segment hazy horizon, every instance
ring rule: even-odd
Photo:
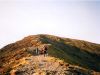
[[[25,37],[29,35],[44,34],[56,35],[57,36],[69,38],[75,39],[84,40],[91,42],[100,44],[100,31],[99,33],[100,25],[100,1],[96,0],[87,0],[89,1],[83,0],[62,0],[0,0],[0,38],[0,48],[10,43],[20,40]]]

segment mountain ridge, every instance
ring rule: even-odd
[[[42,34],[38,34],[40,35],[31,35],[24,38],[23,39],[16,42],[8,45],[4,47],[1,49],[0,50],[0,57],[1,61],[0,59],[1,66],[6,67],[4,66],[8,66],[7,68],[10,66],[8,65],[12,65],[12,63],[8,64],[11,60],[14,61],[14,60],[18,60],[23,57],[30,56],[33,51],[31,50],[30,49],[30,48],[35,47],[41,47],[41,46],[46,44],[46,45],[50,44],[48,52],[50,56],[51,56],[62,59],[63,60],[66,62],[73,64],[75,64],[82,67],[96,71],[100,71],[100,66],[99,68],[100,64],[99,65],[100,61],[100,44],[91,43],[86,41],[81,40],[77,40],[68,38],[64,38],[52,35]]]

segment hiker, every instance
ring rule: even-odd
[[[39,50],[37,46],[36,50],[36,54],[39,55]]]
[[[48,50],[46,46],[44,46],[44,53],[43,51],[44,57],[47,56],[48,56],[48,51],[47,53]]]

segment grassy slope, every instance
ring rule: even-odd
[[[84,67],[98,71],[100,71],[100,62],[99,58],[100,60],[100,54],[99,56],[100,50],[100,45],[97,45],[96,43],[96,45],[92,43],[81,41],[82,42],[84,42],[86,44],[88,44],[86,48],[80,48],[80,45],[84,44],[82,43],[83,44],[79,43],[78,43],[76,42],[80,42],[80,41],[76,40],[78,41],[74,40],[76,41],[74,42],[71,40],[72,42],[69,43],[71,43],[74,45],[68,44],[69,42],[68,43],[66,41],[69,39],[63,39],[62,37],[62,39],[58,37],[50,36],[40,36],[44,39],[42,39],[43,43],[48,43],[52,45],[50,51],[49,49],[49,54],[56,57],[60,58],[70,63],[79,65]],[[76,43],[77,43],[76,45],[72,43]],[[78,45],[79,44],[79,47]],[[92,45],[94,46],[91,46]]]
[[[60,58],[61,59],[65,60],[65,61],[70,63],[75,64],[91,69],[96,71],[100,71],[100,45],[87,42],[83,41],[70,39],[66,38],[60,38],[55,36],[47,35],[37,35],[33,36],[25,37],[24,39],[12,44],[8,45],[1,49],[0,54],[0,63],[4,65],[6,63],[7,63],[12,60],[16,60],[20,54],[20,58],[24,57],[29,55],[29,51],[28,53],[26,49],[29,47],[40,45],[44,44],[42,43],[51,44],[51,47],[49,49],[49,55]],[[25,51],[24,49],[25,47]]]

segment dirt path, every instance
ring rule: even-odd
[[[44,72],[45,73],[45,71],[48,71],[48,73],[52,73],[53,74],[58,75],[59,72],[59,74],[63,72],[63,65],[62,67],[59,63],[63,61],[60,60],[59,62],[58,59],[52,58],[54,57],[48,57],[50,56],[45,57],[42,55],[38,55],[40,56],[36,56],[31,60],[35,59],[33,60],[38,62],[35,63],[38,65],[36,73],[38,73],[42,71],[42,74]],[[62,62],[62,64],[63,64],[63,63]],[[44,74],[44,75],[45,75],[46,74]]]
[[[48,56],[46,57],[42,56],[44,55],[39,55],[37,56],[33,56],[25,58],[25,61],[29,64],[25,64],[23,65],[19,68],[17,68],[17,71],[20,71],[16,74],[19,75],[51,75],[49,74],[54,75],[64,75],[63,71],[64,73],[64,66],[61,66],[60,63],[64,64],[62,63],[64,62],[60,60],[53,57]]]

